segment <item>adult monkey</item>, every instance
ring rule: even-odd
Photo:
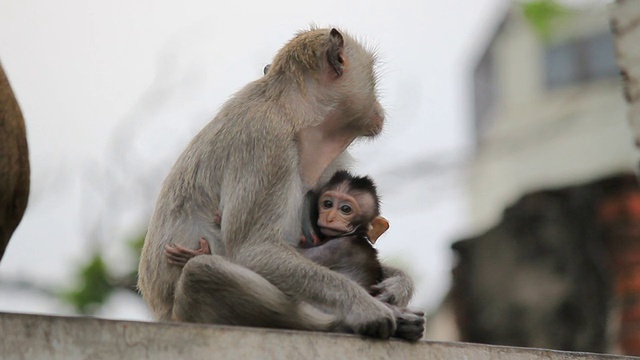
[[[30,174],[28,150],[25,125],[21,111],[7,78],[0,64],[0,261],[2,258],[10,238],[21,220],[27,205],[30,185]]]
[[[313,213],[311,217],[317,225],[318,235],[311,247],[306,247],[307,241],[301,243],[300,253],[314,262],[341,274],[356,282],[372,295],[377,295],[379,283],[383,280],[383,269],[376,250],[372,245],[388,227],[388,222],[380,216],[380,201],[374,182],[368,177],[353,176],[348,171],[338,171],[318,192],[314,197],[313,209],[308,209],[308,213]],[[397,329],[393,336],[412,341],[421,339],[424,329],[424,313],[396,306],[387,302],[388,306],[396,313]],[[200,248],[195,250],[172,244],[165,246],[168,263],[183,268],[189,260],[196,256],[212,254],[208,243],[205,239],[200,239]],[[220,221],[221,216],[214,221]]]
[[[412,325],[423,320],[413,313],[399,314],[371,296],[354,282],[304,258],[291,246],[298,243],[304,193],[316,185],[325,170],[334,173],[338,158],[356,137],[377,135],[382,129],[384,114],[376,96],[373,56],[352,38],[334,29],[315,29],[297,34],[276,56],[267,74],[243,88],[223,106],[216,117],[193,140],[177,161],[163,185],[144,245],[139,268],[139,288],[157,319],[326,331],[352,332],[386,339],[396,332],[396,318],[407,317]],[[171,242],[194,249],[202,236],[210,241],[213,254],[194,257],[182,270],[168,265],[163,253],[165,245]],[[411,294],[411,281],[398,270],[386,267],[382,293],[403,307]],[[215,214],[224,214],[219,228],[214,222]]]

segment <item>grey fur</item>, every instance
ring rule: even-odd
[[[373,56],[344,32],[344,53],[348,61],[342,76],[328,84],[323,82],[329,68],[323,53],[329,50],[328,29],[318,29],[300,33],[278,53],[266,76],[249,84],[224,104],[218,115],[196,136],[176,162],[163,184],[144,245],[139,268],[139,289],[157,319],[330,331],[353,332],[385,339],[395,332],[397,319],[400,324],[402,317],[350,280],[303,257],[292,245],[298,242],[304,193],[318,181],[319,176],[342,150],[332,155],[335,149],[344,149],[355,137],[379,134],[383,113],[375,95],[375,78],[372,68]],[[209,241],[214,255],[202,255],[189,260],[183,270],[169,265],[162,251],[166,244],[173,243],[195,249],[201,236]],[[304,167],[314,156],[307,147],[317,147],[307,141],[323,131],[323,126],[341,129],[317,164],[323,168]],[[406,284],[406,278],[395,275],[382,282],[397,278],[395,284]],[[213,219],[215,213],[224,214],[220,226],[215,225]],[[380,121],[373,125],[369,119]]]

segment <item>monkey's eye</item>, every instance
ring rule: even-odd
[[[352,211],[352,207],[349,205],[345,205],[347,204],[340,206],[340,211],[345,214],[350,214]]]
[[[322,204],[325,209],[328,209],[333,207],[333,202],[330,200],[324,200]]]
[[[266,64],[263,70],[263,74],[266,75],[271,66],[271,64],[267,64],[267,66]]]

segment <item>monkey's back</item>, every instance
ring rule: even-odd
[[[214,224],[213,217],[217,213],[233,216],[231,209],[224,209],[225,203],[237,203],[234,197],[243,195],[240,191],[221,193],[225,183],[241,185],[252,178],[255,182],[274,183],[300,183],[284,177],[299,173],[288,167],[297,164],[297,153],[290,144],[294,141],[292,132],[285,126],[274,126],[263,119],[263,114],[274,110],[265,108],[268,103],[260,99],[259,81],[247,86],[223,105],[217,116],[198,133],[177,160],[163,183],[145,240],[139,266],[138,288],[158,320],[170,320],[172,311],[175,287],[181,272],[179,268],[169,265],[163,253],[165,244],[173,243],[189,248],[197,248],[199,238],[208,239],[214,254],[226,256],[223,236],[243,237],[242,229],[232,234],[223,232],[224,226]],[[302,193],[301,189],[293,189],[283,186],[268,194],[270,198],[287,198],[287,194],[296,191]],[[268,208],[274,204],[263,199],[255,199],[255,203],[246,205],[260,208],[267,207],[264,213],[269,213]],[[297,229],[298,217],[291,217],[291,224],[282,225],[283,232],[290,228]],[[276,168],[267,167],[277,157],[285,159],[278,160],[281,166]],[[239,98],[251,99],[249,106],[243,105]],[[283,219],[274,219],[273,224],[280,223]]]
[[[354,244],[356,249],[359,249],[359,255],[356,256],[357,261],[361,261],[361,270],[359,274],[352,275],[354,280],[366,289],[369,290],[371,286],[375,285],[382,281],[383,277],[382,266],[378,258],[378,252],[369,242],[364,236],[356,236],[351,240]]]

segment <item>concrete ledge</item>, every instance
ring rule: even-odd
[[[397,340],[379,341],[347,335],[232,327],[184,324],[178,323],[146,323],[74,317],[62,317],[0,313],[0,358],[5,359],[199,359],[207,358],[224,359],[419,359],[450,360],[454,359],[495,360],[505,359],[518,360],[542,358],[552,360],[622,359],[631,357],[561,352],[535,349],[512,348],[461,343],[448,343],[423,341],[413,344]]]

